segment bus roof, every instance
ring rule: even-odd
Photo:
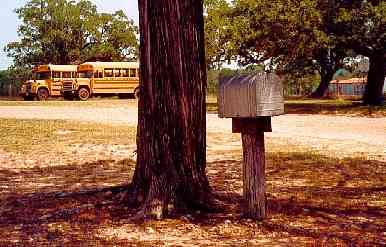
[[[55,65],[49,64],[47,65],[40,65],[34,68],[33,70],[34,72],[41,71],[55,71],[68,72],[77,71],[77,65]]]
[[[103,69],[108,68],[112,69],[117,68],[139,68],[139,63],[137,62],[87,62],[78,66],[78,69],[82,70],[82,69],[86,70],[87,69],[93,68],[94,69]]]

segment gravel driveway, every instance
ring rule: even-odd
[[[325,153],[339,153],[339,156],[365,155],[371,158],[384,160],[386,156],[386,118],[347,117],[341,116],[309,115],[285,115],[272,118],[274,132],[267,134],[268,137],[286,139],[288,143],[296,145],[304,145],[316,149]],[[98,122],[107,124],[130,125],[135,125],[137,122],[137,109],[134,107],[117,107],[113,108],[93,107],[31,106],[0,106],[0,119],[5,118],[28,119],[54,119],[84,121]],[[207,126],[208,133],[231,133],[231,119],[219,119],[216,114],[207,114]]]

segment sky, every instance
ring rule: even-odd
[[[3,51],[6,44],[10,42],[18,39],[17,33],[17,29],[20,23],[16,14],[14,10],[24,5],[28,0],[1,0],[0,15],[0,23],[1,27],[0,36],[0,70],[6,69],[13,61],[5,55],[7,54]],[[138,24],[138,13],[137,0],[91,0],[98,8],[98,12],[109,12],[111,13],[117,10],[123,10],[129,18],[132,18]]]

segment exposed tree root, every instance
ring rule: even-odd
[[[152,183],[152,185],[147,193],[137,187],[132,184],[129,187],[122,195],[119,201],[123,202],[131,208],[136,209],[137,213],[130,219],[137,222],[141,222],[147,219],[154,219],[158,220],[171,217],[175,217],[176,215],[210,213],[218,213],[224,211],[225,204],[210,190],[189,196],[185,195],[179,195],[169,188],[170,189],[165,189],[165,188],[156,183]],[[163,188],[160,191],[159,188]]]

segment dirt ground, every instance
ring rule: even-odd
[[[207,114],[208,150],[208,175],[212,188],[224,200],[225,208],[223,212],[205,215],[198,212],[161,221],[138,223],[129,220],[132,212],[123,205],[116,203],[122,187],[130,181],[135,161],[135,133],[121,134],[134,130],[138,119],[135,101],[117,101],[113,103],[101,101],[95,104],[63,103],[59,105],[38,105],[0,106],[0,129],[15,129],[13,119],[28,121],[45,121],[51,123],[52,134],[57,140],[57,145],[42,141],[43,133],[34,143],[40,147],[49,146],[50,150],[45,152],[17,151],[10,148],[9,140],[0,142],[0,246],[218,246],[386,246],[386,118],[377,118],[292,114],[273,118],[273,133],[267,133],[267,183],[268,219],[260,223],[242,218],[242,190],[241,169],[242,159],[240,138],[239,134],[231,134],[231,120],[220,119],[214,114]],[[72,123],[92,123],[93,127],[83,127],[90,130],[89,138],[74,139],[74,133],[83,130],[70,127]],[[70,121],[67,125],[57,124],[58,120]],[[105,134],[106,129],[112,129],[113,134]],[[96,137],[100,131],[105,137]]]
[[[274,117],[272,121],[274,131],[266,136],[289,139],[294,143],[309,146],[327,154],[336,153],[337,157],[357,156],[361,156],[365,155],[371,158],[381,159],[386,156],[386,118],[350,117],[342,116],[308,115],[292,114]],[[83,121],[107,124],[135,126],[137,122],[137,110],[135,101],[123,101],[122,106],[112,107],[103,107],[103,101],[100,105],[92,106],[86,105],[86,107],[72,106],[71,103],[67,106],[0,106],[0,116],[4,118],[26,119],[67,120]],[[231,133],[231,119],[219,119],[216,114],[207,114],[207,129],[208,133]]]

